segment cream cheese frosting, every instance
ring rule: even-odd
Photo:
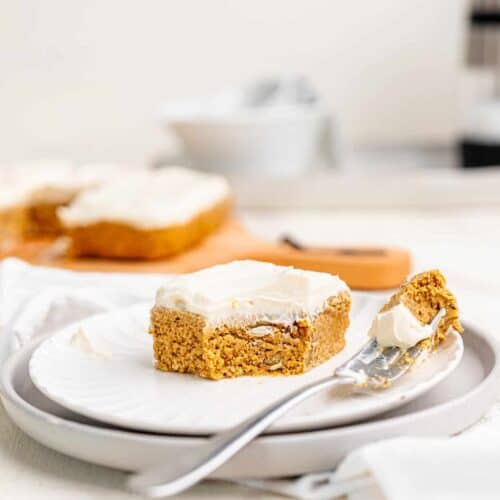
[[[27,189],[23,186],[18,184],[6,183],[2,182],[0,185],[0,210],[7,210],[16,207],[25,203],[28,195]]]
[[[216,266],[197,272],[176,277],[164,287],[157,290],[156,305],[190,312],[204,316],[209,325],[236,323],[243,322],[291,323],[299,319],[313,317],[324,309],[327,299],[349,290],[346,284],[338,277],[330,274],[308,271],[261,262],[246,260]],[[265,335],[264,331],[256,330],[256,336]]]
[[[60,208],[58,213],[65,226],[81,226],[105,221],[123,223],[146,229],[160,228],[187,222],[201,212],[228,198],[230,194],[229,185],[222,176],[201,173],[181,167],[170,167],[160,170],[128,173],[120,179],[83,192],[67,207]]]
[[[18,190],[23,195],[21,200],[24,204],[47,203],[63,203],[70,200],[80,187],[80,183],[75,174],[73,164],[62,162],[32,162],[34,163],[15,164],[3,166],[5,185]]]
[[[60,204],[71,202],[75,195],[86,189],[97,186],[113,178],[120,171],[116,165],[82,165],[78,166],[70,163],[56,162],[52,163],[38,162],[25,164],[3,165],[1,178],[2,188],[16,193],[17,200],[21,203],[30,205],[39,203]]]
[[[431,337],[433,332],[429,325],[422,325],[420,322],[404,304],[401,303],[386,311],[379,313],[374,320],[369,331],[369,337],[375,337],[380,345],[384,347],[395,346],[403,349],[407,349],[413,346],[422,340]]]
[[[49,168],[43,168],[35,170],[29,175],[27,181],[30,188],[30,203],[68,203],[78,194],[83,192],[88,189],[100,186],[107,182],[111,182],[120,175],[123,175],[123,168],[113,164],[89,164],[87,165],[70,166],[64,167],[62,165]]]

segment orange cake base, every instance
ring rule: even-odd
[[[72,256],[102,257],[132,259],[156,259],[173,255],[181,252],[197,243],[221,224],[230,211],[231,201],[227,199],[208,210],[204,211],[185,224],[150,230],[137,228],[130,225],[117,222],[103,222],[83,226],[69,227],[65,229],[65,233],[71,237],[71,246],[69,252]]]
[[[0,238],[5,238],[20,237],[25,233],[27,226],[27,214],[25,208],[21,205],[16,207],[10,207],[0,211]]]
[[[11,207],[0,210],[0,254],[9,253],[21,239],[25,233],[27,225],[27,215],[25,209],[21,205],[16,207]]]
[[[62,234],[62,226],[57,215],[57,209],[66,204],[59,203],[38,203],[27,205],[20,205],[0,212],[0,234],[18,238],[23,238],[35,236],[50,236]]]
[[[455,298],[451,291],[446,288],[446,280],[440,271],[436,270],[430,270],[416,275],[403,285],[397,293],[393,295],[389,301],[380,311],[385,312],[400,303],[407,307],[422,324],[429,324],[442,307],[446,309],[446,315],[439,323],[436,335],[432,338],[433,346],[437,346],[446,336],[450,328],[455,330],[460,333],[464,331],[459,319],[459,309]]]
[[[62,234],[63,230],[61,223],[57,215],[57,211],[61,206],[65,206],[67,203],[38,203],[30,205],[27,209],[27,226],[26,230],[27,234],[36,236],[39,235],[55,235]]]
[[[345,292],[329,299],[324,309],[309,322],[306,318],[288,325],[259,323],[234,326],[222,325],[215,328],[207,326],[204,316],[155,305],[151,313],[150,333],[154,336],[154,351],[156,366],[160,370],[194,374],[208,379],[217,379],[247,375],[287,375],[300,374],[325,361],[343,349],[345,344],[345,333],[349,325],[350,296]],[[263,328],[268,328],[269,333],[261,334]],[[255,335],[256,328],[260,335]]]

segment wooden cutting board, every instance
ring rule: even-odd
[[[214,233],[197,246],[181,254],[165,260],[141,261],[80,258],[76,259],[65,256],[63,241],[48,238],[28,240],[14,244],[0,257],[15,256],[34,264],[59,267],[81,271],[178,273],[189,272],[213,265],[227,262],[238,259],[254,259],[282,265],[291,265],[300,268],[337,274],[352,288],[370,290],[396,288],[405,280],[410,270],[410,257],[407,251],[395,248],[367,247],[298,247],[294,244],[269,242],[261,240],[247,231],[235,218],[229,220]]]

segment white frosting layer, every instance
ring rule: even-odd
[[[28,194],[26,189],[24,186],[5,183],[1,182],[0,185],[0,210],[8,210],[16,207],[25,203]]]
[[[381,346],[394,346],[406,349],[431,336],[433,332],[429,325],[422,325],[420,322],[405,305],[400,303],[387,311],[378,314],[375,318],[369,331],[369,336],[376,338]]]
[[[86,191],[80,195],[67,207],[61,208],[58,213],[65,226],[79,226],[106,221],[123,223],[142,228],[159,228],[187,222],[199,213],[210,208],[230,195],[228,182],[221,176],[206,174],[179,167],[172,167],[161,170],[129,173],[116,181]]]
[[[1,188],[13,194],[17,203],[27,204],[46,203],[64,204],[70,202],[75,195],[86,189],[97,186],[115,177],[118,172],[123,173],[124,168],[117,165],[94,165],[90,164],[78,166],[58,162],[60,163],[40,163],[9,165],[4,165],[0,176]]]
[[[156,305],[190,312],[202,315],[210,325],[234,323],[263,322],[288,324],[300,319],[312,317],[323,310],[327,299],[349,290],[346,284],[336,276],[254,261],[235,261],[228,264],[216,266],[195,273],[178,276],[157,292]],[[266,334],[263,330],[256,330],[255,335]]]

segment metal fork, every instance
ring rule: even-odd
[[[411,366],[429,351],[429,342],[423,341],[406,350],[395,347],[380,347],[376,339],[371,339],[348,361],[336,369],[334,375],[311,383],[287,395],[236,426],[209,439],[204,445],[189,453],[176,457],[175,462],[163,463],[132,475],[127,482],[129,489],[137,493],[153,498],[170,496],[179,493],[205,478],[229,459],[278,419],[299,403],[319,392],[337,386],[349,386],[366,389],[384,389],[405,374]],[[446,311],[441,309],[430,324],[434,334]]]

